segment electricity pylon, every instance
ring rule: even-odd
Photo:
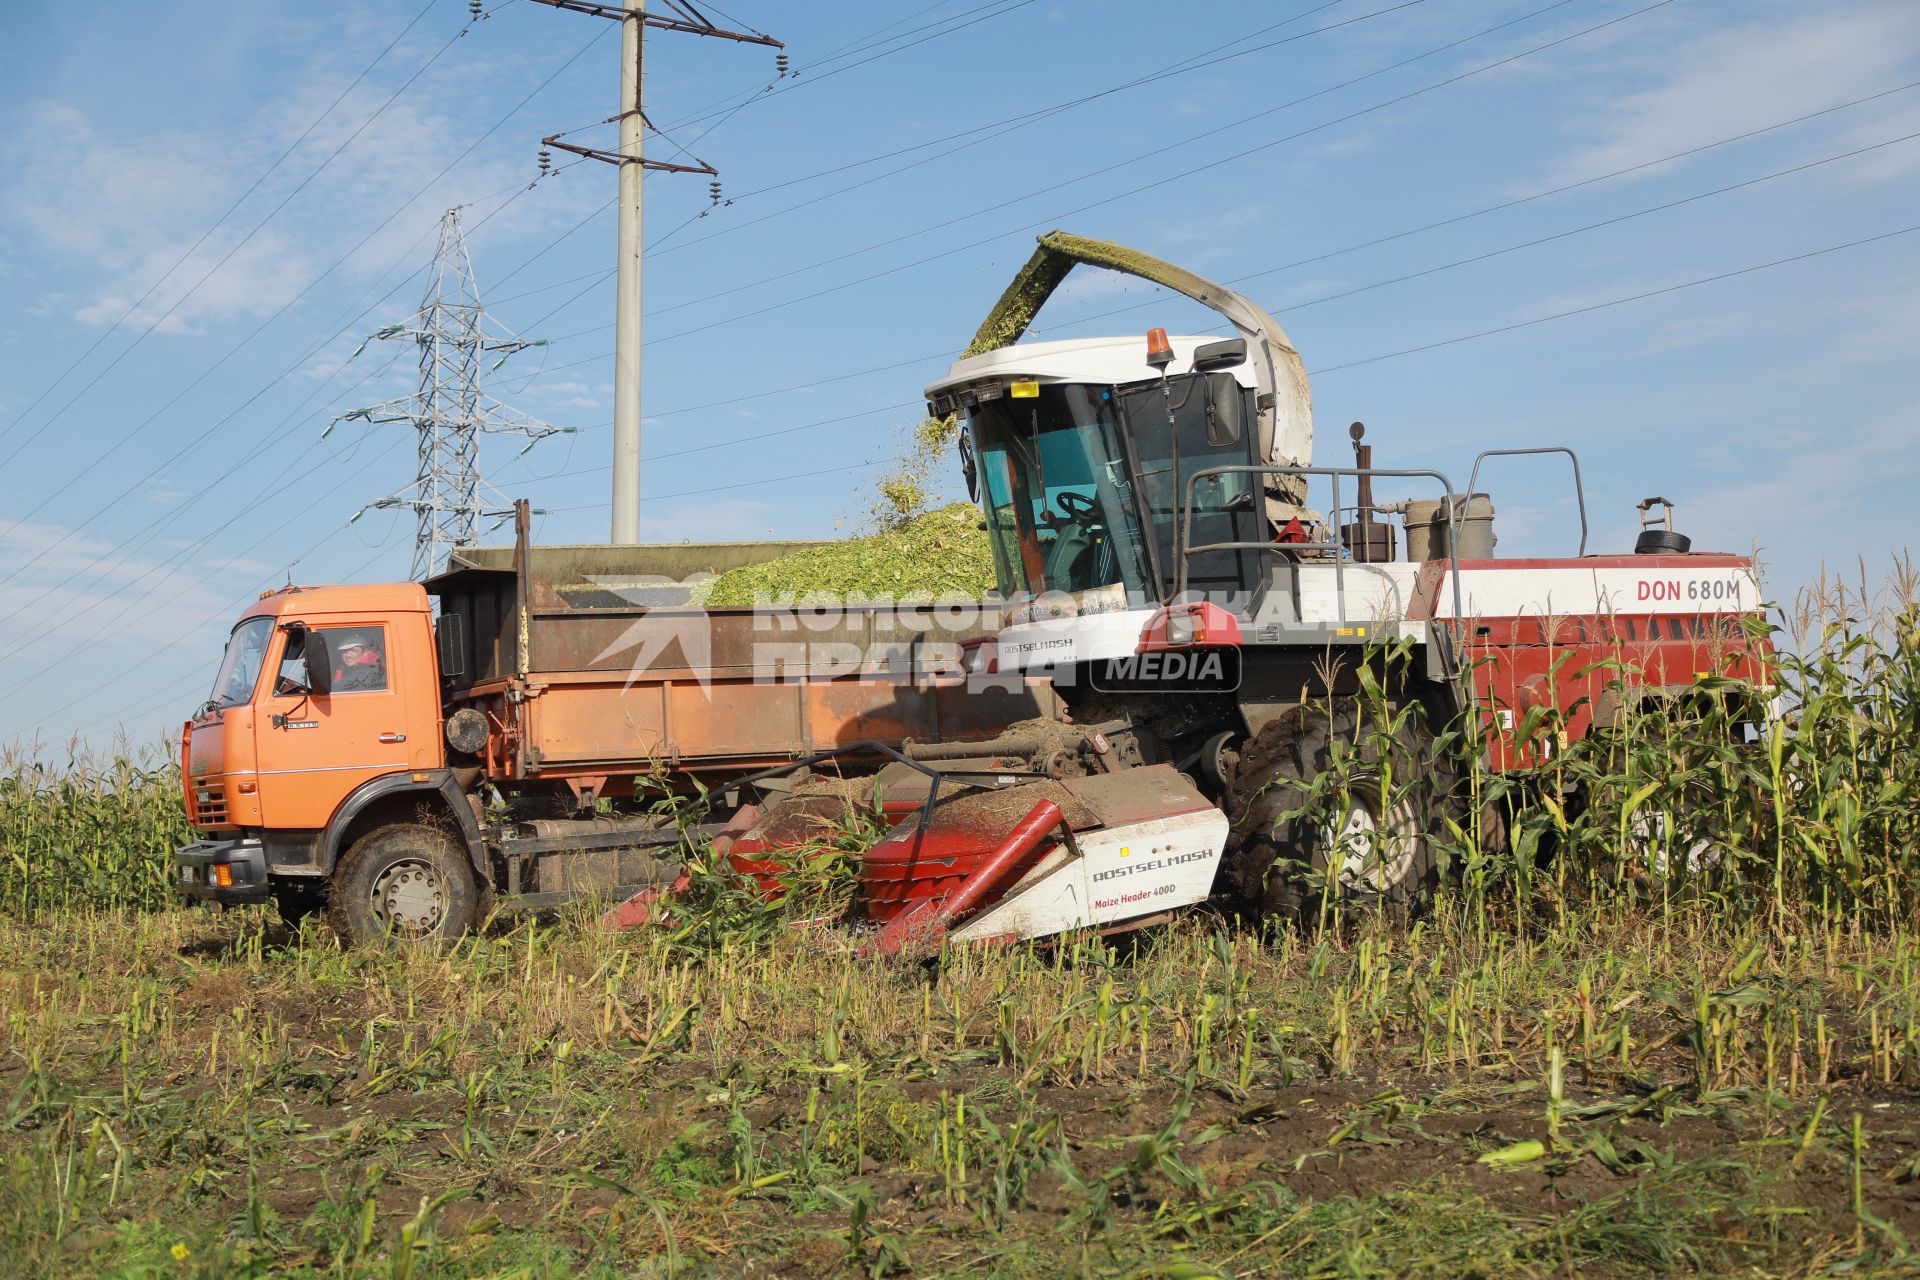
[[[334,421],[407,422],[418,431],[418,473],[412,483],[361,510],[403,508],[416,512],[417,530],[410,577],[421,581],[444,568],[450,548],[475,542],[480,520],[511,517],[511,504],[486,488],[479,473],[479,445],[482,435],[519,435],[527,438],[522,453],[547,436],[573,430],[540,422],[487,396],[480,387],[482,356],[494,356],[493,370],[514,353],[546,343],[512,336],[491,338],[456,208],[445,212],[421,308],[411,322],[382,328],[354,350],[355,357],[373,340],[406,340],[418,344],[419,390],[413,395],[346,413]]]

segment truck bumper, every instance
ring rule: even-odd
[[[175,886],[178,892],[190,900],[227,904],[265,902],[269,896],[267,866],[264,846],[257,837],[201,840],[177,850],[174,856]],[[220,884],[222,867],[226,868],[227,884]]]

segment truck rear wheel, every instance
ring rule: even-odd
[[[337,934],[349,944],[409,942],[439,945],[453,942],[480,922],[484,896],[462,851],[448,834],[427,825],[406,824],[380,828],[357,841],[335,869],[328,896],[327,918]]]
[[[1233,823],[1227,850],[1227,874],[1240,896],[1262,916],[1300,924],[1314,919],[1329,896],[1404,912],[1432,889],[1437,862],[1431,837],[1450,789],[1451,772],[1437,756],[1416,711],[1404,717],[1387,742],[1367,742],[1356,709],[1338,703],[1330,710],[1296,707],[1262,729],[1245,748],[1228,804]],[[1346,743],[1345,775],[1332,789],[1314,782],[1336,772],[1334,744]]]

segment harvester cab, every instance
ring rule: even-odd
[[[995,306],[963,358],[927,392],[932,414],[964,416],[966,469],[975,500],[984,507],[1001,591],[1011,597],[1067,593],[1080,608],[1166,600],[1178,589],[1243,598],[1261,587],[1267,566],[1254,544],[1269,541],[1293,521],[1310,522],[1303,478],[1260,468],[1305,466],[1311,459],[1312,425],[1308,387],[1299,356],[1270,317],[1249,299],[1169,264],[1121,247],[1054,232],[1047,237]],[[1172,337],[1155,328],[1145,343],[1130,336],[1012,345],[1072,267],[1082,263],[1135,274],[1212,306],[1234,325],[1236,338]],[[1189,544],[1247,544],[1183,557],[1182,538]],[[1190,528],[1179,527],[1187,490],[1192,489]]]

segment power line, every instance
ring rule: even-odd
[[[21,638],[0,656],[0,665],[8,662],[55,633],[84,621],[88,616],[155,575],[165,573],[192,557],[217,535],[232,528],[232,519],[267,505],[302,481],[305,474],[297,470],[277,489],[259,494],[254,501],[176,552],[173,557],[160,561],[73,613],[54,611],[39,631]],[[103,559],[95,576],[87,584],[65,583],[45,589],[38,597],[14,611],[14,615],[32,613],[63,586],[84,590],[106,582],[113,568],[128,565],[169,523],[220,487],[223,481],[249,463],[268,452],[276,441],[271,433],[226,473],[175,506],[171,515],[159,518],[117,548],[118,556],[110,565]],[[397,351],[384,367],[369,371],[335,398],[344,397],[359,386],[385,374],[400,357]],[[114,621],[138,607],[165,579],[161,580],[118,614],[96,627],[96,632],[105,633]],[[279,423],[275,434],[297,418],[325,384]],[[68,661],[85,648],[65,652],[59,661]],[[317,438],[294,461],[319,447]],[[20,683],[28,686],[37,676]],[[200,581],[216,576],[217,570]],[[339,369],[328,380],[339,377]]]
[[[90,586],[104,581],[113,568],[126,564],[164,528],[185,513],[196,508],[201,501],[220,489],[249,463],[272,449],[291,432],[292,425],[310,403],[320,395],[346,368],[344,361],[272,430],[264,434],[251,451],[237,459],[226,471],[210,479],[202,489],[174,507],[171,513],[158,518],[121,546],[117,560],[102,563]],[[343,329],[339,324],[328,326],[330,337],[310,348],[299,363],[303,363],[337,337],[347,332],[370,312],[383,304],[415,277],[423,273],[425,267],[416,269],[398,282],[377,300],[361,309]],[[116,597],[153,573],[167,567],[164,561],[93,603],[81,615]],[[508,198],[480,219],[475,226],[476,232],[531,187],[522,184],[510,189]],[[276,494],[263,494],[236,511],[226,508],[229,520],[268,504]],[[397,359],[397,355],[387,365],[366,374],[341,392],[342,396],[386,372]],[[57,587],[49,587],[33,600],[13,611],[13,616],[29,611],[53,594]],[[61,618],[26,643],[31,644],[78,619]],[[223,526],[216,526],[179,557],[190,554],[194,548],[210,540]],[[411,256],[426,236],[422,236],[395,264]],[[20,651],[18,647],[12,652],[0,656],[0,662]],[[319,442],[315,439],[304,452],[310,452]]]
[[[1403,0],[1388,7],[1221,57],[1210,56],[1344,2],[1328,0],[1291,18],[1271,24],[1128,81],[1045,108],[874,157],[772,185],[729,199],[728,203],[914,151],[922,150],[974,134],[987,133],[974,141],[767,214],[727,228],[681,246],[688,248],[815,205],[933,162],[950,159],[955,152],[977,146],[1080,105],[1177,75],[1354,25],[1406,9],[1425,0]],[[1117,166],[1106,166],[1076,178],[884,240],[863,244],[860,248],[651,312],[655,316],[773,283],[923,236],[1090,178],[1104,176]],[[1174,148],[1190,144],[1258,118],[1342,89],[1487,35],[1574,1],[1557,0],[1547,7],[1384,68],[1120,163],[1137,163]],[[606,330],[604,325],[566,335],[554,341]]]
[[[771,89],[753,100],[758,101],[788,93],[929,42],[1031,5],[1035,0],[1013,0],[994,11],[883,51],[865,59],[796,81],[785,88]],[[678,128],[703,121],[720,112],[714,111],[706,114],[699,114],[675,122],[671,127]],[[992,5],[981,5],[980,9],[992,8]],[[977,8],[966,13],[979,13]],[[549,4],[552,0],[538,0]]]
[[[200,501],[219,489],[250,462],[274,448],[287,434],[304,409],[344,372],[346,366],[343,362],[297,406],[284,417],[274,430],[264,434],[252,450],[240,458],[224,472],[210,479],[200,491],[175,506],[170,514],[157,518],[130,541],[120,546],[118,560],[102,563],[101,570],[89,585],[103,582],[114,567],[126,564],[166,526],[186,512],[195,509]],[[169,567],[169,563],[164,561],[91,603],[77,616],[59,618],[38,634],[6,654],[0,656],[0,662],[5,660],[104,604],[116,598],[153,574]],[[333,336],[310,348],[302,363],[373,310],[382,305],[411,280],[422,273],[426,268],[416,268],[385,293],[382,297],[361,309],[345,329],[336,324],[327,328]],[[476,232],[531,188],[531,184],[517,184],[503,192],[495,192],[481,199],[492,199],[504,194],[508,197],[474,224]],[[235,512],[229,509],[228,520],[268,504],[278,495],[275,491],[261,495]],[[341,392],[342,396],[384,373],[398,359],[397,355],[386,366],[366,374]],[[174,558],[184,559],[222,530],[222,526],[217,526]],[[33,600],[15,610],[14,614],[31,610],[55,591],[58,587],[49,587]],[[413,254],[425,237],[424,235],[388,269],[388,274]],[[86,645],[81,650],[68,652],[60,661],[67,661],[78,652],[84,652]],[[216,571],[197,580],[203,583],[218,575]],[[137,602],[116,616],[124,617]],[[317,440],[309,444],[307,452],[317,445]]]
[[[446,52],[469,28],[465,27],[430,57],[364,121],[242,238],[233,245],[187,290],[129,344],[119,352],[41,425],[35,429],[0,462],[0,467],[8,464],[43,434],[176,311],[219,271],[316,178]]]
[[[476,140],[454,158],[359,241],[205,371],[127,434],[123,441],[139,433],[257,337],[361,249],[564,72],[598,40],[599,32]],[[262,387],[225,418],[216,423],[66,533],[62,537],[0,580],[2,586],[106,513],[148,481],[203,442],[223,425],[303,364],[311,356],[305,354]],[[0,533],[8,532],[30,518],[77,482],[85,472],[78,471]]]
[[[6,660],[12,660],[148,577],[160,575],[142,594],[123,607],[114,620],[133,614],[154,594],[173,583],[172,569],[195,555],[219,534],[229,527],[213,529],[170,559],[155,565],[114,593],[99,597],[72,616],[62,618],[39,633],[23,641],[6,655]],[[89,639],[66,650],[37,671],[12,684],[9,696],[36,687],[48,674],[104,644],[118,632],[109,624],[96,627]],[[216,566],[184,586],[204,586],[250,555],[252,547],[244,547]],[[288,523],[295,523],[346,487],[355,477],[350,477],[326,491],[288,518]],[[308,477],[296,473],[269,496],[284,494],[302,484]],[[396,439],[374,457],[379,458],[398,449],[400,441]],[[346,521],[339,527],[343,529],[352,521]]]
[[[1920,232],[1920,223],[1896,230],[1741,268],[1492,328],[1338,364],[1311,371],[1315,376],[1359,367],[1473,341],[1670,294],[1832,254]]]
[[[1676,0],[1656,0],[1644,7],[1383,101],[1269,142],[1140,185],[1053,216],[907,262],[776,303],[655,338],[655,345],[695,335],[827,296],[843,294],[846,289],[885,278],[992,243],[1013,234],[1058,224],[1063,220],[1227,164],[1377,112],[1461,82],[1670,5]]]
[[[1359,242],[1227,281],[1230,285],[1330,259],[1490,215],[1681,160],[1920,88],[1920,81],[1914,81],[1734,135],[1568,183],[1536,191],[1475,210]],[[669,410],[654,415],[662,419],[681,417],[709,410],[823,387],[881,373],[893,372],[952,355],[944,350],[809,382],[743,394]],[[1076,319],[1073,324],[1086,323],[1139,309],[1132,305]],[[1049,331],[1035,327],[1035,334]]]
[[[1488,206],[1355,243],[1227,280],[1228,284],[1237,285],[1299,267],[1314,264],[1430,231],[1456,225],[1527,204],[1633,174],[1762,136],[1803,123],[1920,88],[1920,81],[1914,81],[1737,134],[1571,182],[1536,191]],[[912,367],[951,354],[942,350],[823,379],[740,395],[666,411],[656,416],[664,419],[817,388],[872,375]],[[1157,304],[1150,301],[1117,308],[1078,318],[1067,323],[1075,326],[1143,309]],[[1686,199],[1678,203],[1688,202],[1794,172],[1805,166],[1797,167]],[[1820,164],[1850,157],[1863,151],[1911,139],[1903,137],[1856,151],[1845,152],[1811,163]],[[1629,216],[1637,216],[1671,207],[1665,203]],[[1530,246],[1533,240],[1495,252],[1502,253]],[[547,372],[558,372],[589,360],[560,366]],[[1394,281],[1382,281],[1361,288],[1372,289]],[[1035,327],[1033,333],[1046,333],[1053,329]],[[1605,225],[1615,220],[1608,220],[1579,230]],[[1454,264],[1446,264],[1428,271],[1442,270]],[[776,434],[804,428],[790,428]],[[1576,232],[1563,232],[1560,237]]]
[[[1311,370],[1310,376],[1319,376],[1496,336],[1733,279],[1920,232],[1920,223],[1907,227],[1756,264],[1516,322]],[[878,464],[864,463],[658,496],[655,501],[708,494],[852,470]],[[600,504],[587,504],[579,506],[547,509],[552,512],[596,509]]]
[[[64,654],[35,675],[20,682],[12,690],[16,692],[33,687],[41,678],[72,658],[99,646],[116,634],[111,627],[102,626],[94,629],[94,635],[86,642]],[[186,585],[195,587],[205,585],[247,557],[252,548],[245,548],[235,553],[210,571]],[[341,490],[351,481],[351,477],[322,493],[300,510],[285,518],[286,523],[295,524]],[[282,572],[289,572],[307,556],[346,529],[351,522],[345,521],[322,535],[321,539],[290,561],[283,571],[276,571],[275,578]],[[131,672],[123,672],[75,700],[76,703],[101,691],[122,679]],[[196,546],[187,548],[183,555],[192,555],[199,545],[203,545],[222,530],[214,529],[204,536]],[[230,612],[234,606],[228,605],[194,625],[199,626]],[[305,475],[295,474],[278,492],[284,492],[305,480]],[[142,602],[161,587],[167,585],[167,579],[162,579],[141,596]],[[184,642],[184,638],[177,638],[160,647],[164,649],[172,648]],[[264,587],[254,588],[258,590],[273,586],[273,577],[265,581]],[[398,440],[389,443],[388,450],[398,449]],[[28,643],[36,643],[52,632],[48,632]],[[24,651],[24,648],[15,650],[9,657]],[[139,600],[128,608],[138,607]],[[336,460],[344,455],[344,450],[341,455],[336,455]],[[155,569],[165,569],[164,564]]]
[[[831,295],[990,244],[1007,236],[1059,224],[1065,219],[1104,206],[1341,125],[1510,64],[1667,6],[1675,0],[1656,0],[1651,4],[1620,16],[1259,145],[1111,195],[1079,207],[873,273],[839,282],[812,292],[654,339],[657,345]],[[1461,38],[1339,84],[1278,105],[1195,136],[1080,175],[902,237],[888,243],[933,231],[1110,173],[1117,168],[1142,161],[1361,82],[1459,46],[1562,7],[1573,0],[1558,0],[1530,13]],[[555,343],[600,330],[592,329],[556,337]],[[863,248],[841,257],[857,256],[870,250]]]
[[[877,280],[992,243],[1004,236],[1051,225],[1058,225],[1062,220],[1158,186],[1179,181],[1219,165],[1241,159],[1446,87],[1667,6],[1674,0],[1655,0],[1655,3],[1386,100],[1243,151],[1087,204],[1074,210],[1000,233],[777,303],[654,339],[656,344],[704,332],[825,296],[836,295],[850,287]],[[1560,7],[1571,0],[1558,0],[1542,9],[1454,41],[1346,83],[1355,83],[1457,46]],[[1333,91],[1329,88],[1222,127],[1235,128],[1251,120]],[[1043,194],[1110,171],[1113,165],[1043,189]],[[598,356],[557,366],[549,372],[557,372],[606,358]],[[590,330],[559,336],[554,342],[596,331]],[[1133,163],[1158,153],[1149,153],[1122,163]],[[1008,201],[991,208],[1000,208],[1019,201]]]
[[[848,172],[919,151],[943,148],[933,160],[944,159],[960,148],[948,148],[948,144],[985,133],[992,136],[969,143],[969,147],[1070,110],[1132,89],[1290,43],[1310,35],[1357,24],[1404,9],[1425,0],[1411,0],[1321,28],[1220,57],[1212,57],[1237,45],[1329,9],[1347,0],[1327,0],[1279,22],[1272,23],[1136,77],[1090,93],[930,139],[760,187],[737,195],[734,199],[745,200],[840,173]],[[894,170],[883,177],[906,171],[930,160]],[[841,194],[867,184],[863,183],[828,195]],[[1535,15],[1523,15],[1517,22]]]
[[[1785,168],[1751,178],[1568,229],[1314,298],[1271,309],[1271,314],[1282,315],[1467,266],[1688,205],[1755,186],[1920,139],[1919,131]],[[1332,256],[1325,255],[1231,279],[1226,283],[1237,285]],[[1157,299],[1078,319],[1075,324],[1158,306]]]
[[[1239,41],[1231,41],[1226,45],[1182,60],[1158,71],[1084,97],[980,126],[938,139],[913,145],[861,161],[844,163],[777,185],[789,186],[861,167],[866,164],[933,147],[943,148],[935,154],[888,171],[835,189],[743,222],[735,223],[720,231],[687,244],[682,248],[691,248],[721,236],[738,232],[782,216],[808,208],[856,191],[925,165],[949,160],[957,153],[999,138],[1071,108],[1121,90],[1197,69],[1186,64]],[[1352,86],[1532,19],[1542,14],[1574,2],[1574,0],[1555,0],[1544,7],[1436,48],[1296,99],[1281,103],[1236,121],[1221,125],[1124,161],[1119,164],[1137,163],[1215,135],[1235,129],[1253,121]],[[1116,166],[1108,166],[1065,183],[1028,193],[1017,199],[1000,203],[977,212],[990,212],[1048,190],[1101,175]],[[1392,12],[1406,5],[1399,5],[1346,21],[1348,25]],[[975,134],[985,134],[958,146],[944,145]],[[736,200],[747,199],[777,186],[737,195]],[[1301,16],[1308,16],[1320,10],[1314,9]],[[1300,33],[1310,35],[1318,32]]]
[[[0,433],[1,441],[27,419],[43,400],[149,300],[200,248],[316,130],[366,78],[424,17],[438,0],[429,1],[415,16],[307,127],[297,139],[280,153],[238,198],[198,236],[185,252],[157,279],[30,403]],[[147,334],[141,334],[126,350],[131,351]]]
[[[1283,307],[1271,307],[1272,315],[1285,315],[1341,299],[1371,292],[1399,284],[1440,273],[1486,261],[1525,249],[1536,248],[1588,232],[1617,225],[1666,211],[1718,196],[1747,189],[1780,178],[1789,177],[1815,169],[1864,155],[1873,154],[1881,150],[1920,138],[1920,132],[1909,132],[1898,138],[1890,138],[1884,142],[1877,142],[1834,155],[1828,155],[1796,165],[1753,178],[1748,178],[1709,190],[1674,200],[1670,200],[1626,213],[1584,225],[1542,236],[1507,246],[1478,253],[1429,267],[1410,273],[1401,274],[1345,290],[1295,303],[1289,303]],[[735,446],[780,436],[788,436],[823,426],[836,426],[842,422],[850,422],[856,418],[861,418],[891,411],[903,411],[917,406],[919,401],[905,401],[896,405],[884,405],[878,409],[869,409],[848,415],[835,416],[835,418],[823,418],[817,422],[804,422],[795,426],[787,426],[766,432],[757,432],[751,436],[742,436],[703,444],[660,455],[649,455],[649,461],[664,461],[693,453],[704,453],[713,449],[728,449]],[[1122,315],[1128,311],[1141,311],[1160,304],[1157,298],[1127,307],[1117,307],[1112,311],[1105,311],[1099,315],[1073,320],[1073,324],[1086,324],[1095,320],[1109,319],[1115,315]],[[1320,255],[1311,259],[1302,259],[1302,263],[1289,263],[1284,267],[1277,267],[1227,280],[1227,284],[1245,284],[1250,280],[1277,273],[1313,261],[1321,261],[1321,257],[1329,257],[1329,255]],[[585,468],[568,472],[562,472],[550,478],[564,478],[564,476],[579,476],[600,468]],[[930,355],[913,361],[902,361],[901,365],[917,365],[926,359],[937,359],[937,355]],[[1627,173],[1644,169],[1645,165],[1635,165],[1630,169],[1618,173]],[[1433,226],[1446,225],[1446,223],[1437,223]],[[1449,224],[1458,219],[1448,219]],[[1584,186],[1585,182],[1575,186]]]

